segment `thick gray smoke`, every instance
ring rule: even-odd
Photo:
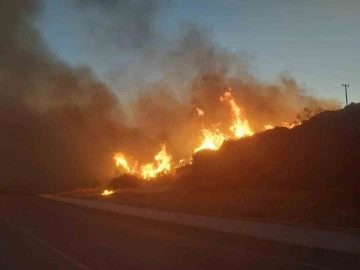
[[[64,189],[82,186],[90,186],[95,180],[99,181],[113,172],[112,160],[113,150],[127,133],[132,132],[124,127],[122,123],[124,116],[120,105],[114,94],[109,91],[103,83],[98,81],[89,68],[80,68],[74,69],[63,63],[46,48],[37,30],[33,27],[34,21],[41,10],[41,2],[30,0],[7,0],[1,2],[0,15],[1,38],[0,47],[1,56],[0,67],[0,171],[1,179],[0,186],[33,190],[56,189]]]
[[[111,70],[114,85],[121,92],[130,86],[134,92],[131,101],[121,104],[116,94],[108,89],[107,85],[94,75],[90,67],[71,67],[63,62],[47,48],[34,24],[42,8],[41,0],[2,0],[0,8],[1,54],[0,69],[0,188],[19,188],[37,191],[66,189],[91,186],[95,181],[104,182],[114,175],[113,155],[116,150],[146,158],[157,152],[159,143],[166,142],[175,158],[188,157],[199,139],[201,126],[220,122],[223,130],[228,128],[230,111],[227,105],[218,101],[221,94],[231,85],[238,104],[243,108],[251,126],[257,129],[270,122],[276,124],[283,120],[290,122],[303,107],[326,107],[330,103],[307,96],[292,78],[284,78],[275,85],[265,85],[249,73],[250,58],[246,54],[230,52],[216,43],[210,33],[193,24],[183,24],[179,37],[165,38],[154,26],[160,8],[159,1],[73,0],[85,25],[89,26],[85,42],[92,48],[103,52],[100,56],[117,52],[135,57],[124,73],[123,67]],[[203,118],[196,117],[194,110],[198,107],[206,111]]]

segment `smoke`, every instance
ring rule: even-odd
[[[157,64],[152,69],[156,68],[161,76],[153,81],[148,81],[145,89],[142,84],[138,86],[141,94],[135,98],[135,102],[130,107],[130,111],[135,117],[134,121],[139,128],[154,138],[160,137],[170,144],[170,148],[177,158],[188,157],[196,144],[198,144],[202,126],[210,127],[214,123],[223,131],[228,131],[231,121],[231,111],[227,103],[220,102],[219,98],[230,87],[234,94],[236,101],[242,109],[242,113],[248,120],[253,130],[258,131],[263,130],[266,124],[281,125],[282,121],[293,122],[296,118],[296,114],[306,107],[313,109],[334,107],[334,101],[319,99],[308,95],[305,89],[299,86],[293,78],[283,73],[277,82],[270,84],[263,83],[249,72],[251,64],[251,57],[243,52],[231,52],[215,42],[211,32],[191,23],[182,25],[180,36],[174,40],[171,48],[154,57]],[[205,113],[203,117],[194,117],[195,108],[202,108]],[[146,67],[148,58],[140,65]]]
[[[228,105],[219,101],[220,96],[231,86],[235,98],[254,129],[259,129],[269,122],[276,124],[283,120],[290,122],[303,107],[327,107],[331,102],[309,97],[292,77],[282,77],[278,83],[271,85],[264,84],[249,72],[251,57],[242,52],[232,52],[220,46],[209,31],[191,23],[182,25],[178,36],[168,38],[156,28],[156,21],[165,2],[155,1],[73,0],[74,7],[78,10],[82,25],[88,27],[85,41],[94,52],[94,57],[101,61],[113,58],[115,63],[119,56],[131,59],[131,64],[116,63],[109,72],[113,89],[117,89],[119,93],[110,90],[107,84],[96,76],[89,67],[73,67],[66,64],[47,48],[34,24],[43,7],[41,1],[27,0],[2,0],[0,9],[1,53],[0,70],[0,170],[1,179],[0,186],[23,187],[36,191],[68,189],[78,187],[91,186],[95,181],[103,182],[114,175],[113,153],[119,150],[144,159],[149,158],[157,151],[160,143],[167,143],[168,149],[176,159],[190,156],[197,142],[202,126],[217,123],[225,131],[228,127],[230,112]],[[121,102],[118,97],[130,86],[131,98]],[[198,106],[206,112],[201,118],[193,114]]]
[[[87,28],[88,33],[93,39],[92,45],[96,45],[103,49],[103,45],[107,46],[112,45],[123,49],[127,48],[132,50],[139,49],[146,47],[153,37],[155,32],[154,23],[159,4],[156,0],[145,1],[137,0],[123,1],[125,0],[92,0],[88,1],[84,0],[74,0],[74,4],[82,12]]]
[[[20,187],[32,190],[50,190],[92,185],[93,181],[102,179],[113,171],[112,162],[113,149],[118,145],[121,138],[131,131],[122,124],[124,116],[122,109],[115,95],[108,90],[104,83],[98,81],[89,68],[72,68],[63,63],[47,49],[38,32],[33,26],[34,22],[42,7],[40,1],[24,0],[8,0],[1,3],[0,23],[2,38],[0,45],[2,60],[0,64],[0,124],[1,128],[0,143],[0,164],[1,186]]]

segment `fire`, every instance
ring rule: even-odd
[[[196,110],[198,114],[198,116],[203,116],[204,115],[204,111],[202,109],[198,108],[196,108]]]
[[[150,163],[145,165],[141,167],[141,176],[145,179],[147,179],[154,178],[160,174],[170,172],[171,168],[171,162],[172,156],[167,153],[165,144],[164,144],[160,147],[162,147],[161,151],[155,156],[155,160],[157,161],[157,165],[153,164],[155,163]]]
[[[105,196],[110,195],[114,193],[115,192],[111,190],[107,190],[107,189],[103,191],[102,195]]]
[[[246,119],[242,120],[238,118],[239,119],[236,119],[230,129],[234,134],[235,137],[237,138],[241,138],[247,136],[251,136],[254,134],[251,130],[249,126],[248,122]]]
[[[285,128],[291,129],[298,125],[302,124],[300,123],[295,123],[289,124],[291,123],[285,122],[283,120],[282,125],[282,127],[287,127]]]
[[[116,167],[122,166],[121,167],[128,173],[132,172],[131,171],[127,161],[124,156],[124,155],[120,153],[116,153],[114,157],[114,158],[116,162]]]
[[[301,123],[291,123],[293,124],[286,122],[283,121],[281,125],[281,127],[285,127],[289,129],[291,129],[295,127],[296,126],[301,125]],[[266,124],[268,125],[265,125],[264,129],[267,130],[269,130],[274,128],[276,127],[270,124]]]
[[[148,179],[153,178],[163,173],[167,173],[171,171],[171,164],[172,156],[167,153],[165,144],[163,144],[159,153],[155,155],[156,164],[152,163],[148,163],[140,167],[140,170],[137,170],[137,164],[129,164],[124,155],[120,153],[115,153],[114,159],[116,163],[116,167],[120,167],[124,169],[125,173],[136,175],[144,179]]]
[[[141,167],[141,174],[144,179],[147,179],[156,177],[156,169],[153,163],[148,163],[150,164],[147,164]]]
[[[184,159],[180,159],[179,161],[175,166],[175,168],[179,168],[187,164],[190,164],[191,162],[191,160]]]
[[[248,121],[242,116],[241,111],[234,99],[231,92],[231,88],[220,97],[220,101],[228,102],[231,108],[233,116],[233,121],[231,127],[229,128],[232,133],[232,137],[222,133],[219,129],[210,129],[202,128],[202,140],[201,145],[194,150],[195,153],[201,150],[207,149],[210,150],[218,150],[221,146],[225,140],[233,138],[238,139],[247,136],[251,136],[254,134],[249,125]]]
[[[201,150],[207,149],[210,150],[218,150],[226,139],[227,139],[227,136],[220,132],[219,129],[207,129],[203,128],[202,131],[202,142],[200,146],[194,150],[195,153]]]
[[[266,124],[268,125],[265,125],[264,129],[267,130],[273,129],[274,127],[274,126],[270,124]]]
[[[228,91],[224,93],[224,95],[220,97],[220,101],[223,101],[228,102],[231,108],[234,119],[231,128],[230,126],[230,130],[235,138],[241,138],[247,136],[252,136],[254,133],[250,128],[248,121],[243,117],[241,113],[241,109],[238,107],[233,97],[231,92],[231,88],[230,87]]]
[[[233,96],[231,88],[227,88],[229,89],[220,97],[220,101],[228,103],[231,109],[232,122],[228,133],[223,133],[218,127],[213,126],[209,128],[202,127],[199,146],[194,149],[193,153],[206,149],[215,151],[219,149],[226,140],[237,139],[248,136],[252,136],[254,133],[250,126],[248,121],[245,117],[242,109],[237,104]],[[182,159],[178,162],[172,163],[172,156],[167,152],[165,144],[161,144],[161,150],[154,156],[155,162],[149,163],[139,166],[132,162],[130,164],[122,153],[116,153],[114,159],[116,162],[116,166],[123,168],[126,173],[133,174],[140,178],[147,180],[158,177],[160,175],[167,174],[178,168],[187,164],[191,164],[191,159]],[[282,127],[292,128],[297,125],[302,123],[296,123],[290,124],[286,122],[282,122]],[[202,117],[204,116],[204,112],[201,108],[196,108],[196,112],[197,116]],[[265,130],[273,129],[275,127],[271,124],[264,125]],[[113,193],[113,191],[104,190],[103,195],[109,195]]]

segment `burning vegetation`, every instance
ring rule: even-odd
[[[242,139],[240,138],[253,136],[255,132],[250,127],[249,123],[244,114],[244,109],[240,109],[234,98],[231,88],[229,88],[220,96],[219,100],[228,104],[231,110],[229,114],[231,127],[230,125],[227,132],[223,132],[218,128],[222,123],[214,124],[206,128],[202,122],[201,134],[199,137],[199,146],[195,146],[191,154],[204,150],[210,150],[215,151],[219,149],[225,141]],[[125,174],[133,175],[141,179],[147,180],[156,179],[159,175],[163,175],[172,173],[176,170],[191,163],[191,156],[185,157],[181,159],[177,162],[172,160],[172,156],[166,151],[166,144],[160,145],[161,149],[154,157],[155,162],[139,165],[139,159],[137,159],[133,162],[128,161],[123,153],[116,153],[114,157],[116,167]],[[302,123],[299,121],[291,124],[284,122],[282,122],[281,126],[290,129]],[[204,117],[205,111],[196,107],[197,116]],[[267,124],[262,131],[276,128],[274,126]]]
[[[326,109],[332,107],[335,102],[312,97],[294,79],[287,75],[272,83],[264,83],[249,72],[250,60],[246,53],[233,52],[220,46],[207,30],[193,24],[183,24],[177,37],[167,39],[156,26],[160,1],[73,1],[77,12],[79,28],[84,27],[79,42],[85,41],[81,48],[89,51],[95,62],[111,59],[115,63],[121,62],[120,66],[111,66],[108,77],[98,74],[89,66],[75,66],[64,61],[48,47],[37,27],[44,3],[39,0],[4,0],[0,10],[0,27],[3,39],[0,45],[0,51],[6,52],[0,63],[0,128],[0,161],[1,187],[23,188],[33,192],[46,192],[94,186],[96,182],[103,185],[114,177],[115,164],[122,173],[149,180],[173,173],[178,167],[191,163],[192,156],[205,150],[217,150],[222,148],[225,142],[253,136],[259,132],[277,126],[293,127],[291,122],[300,110],[308,106],[312,111],[320,107]],[[129,64],[121,61],[125,56],[134,60]],[[97,27],[87,32],[89,25]]]
[[[111,190],[109,190],[105,189],[102,194],[103,196],[107,196],[112,194],[115,193]]]
[[[358,162],[360,161],[359,148],[360,124],[360,104],[352,104],[340,110],[319,112],[306,109],[296,117],[301,124],[294,128],[289,124],[284,127],[271,127],[265,132],[256,133],[238,140],[225,140],[217,151],[199,151],[193,154],[192,164],[183,166],[177,169],[178,179],[164,192],[151,191],[147,194],[134,192],[134,190],[124,191],[121,196],[110,198],[112,202],[196,213],[217,216],[258,218],[272,220],[298,222],[321,225],[326,227],[337,226],[352,228],[359,228],[359,194],[360,190]],[[133,176],[126,175],[116,179],[107,187],[112,189],[134,187],[134,183],[155,183],[159,181],[144,181]],[[141,192],[145,189],[137,189]]]

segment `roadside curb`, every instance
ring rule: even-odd
[[[359,255],[360,253],[360,236],[356,235],[330,231],[289,226],[277,224],[238,220],[214,217],[209,217],[191,214],[161,210],[144,208],[132,206],[127,206],[106,202],[78,199],[46,194],[39,194],[40,197],[95,209],[144,218],[162,221],[189,226],[208,229],[221,232],[237,234],[286,243],[349,253]]]

